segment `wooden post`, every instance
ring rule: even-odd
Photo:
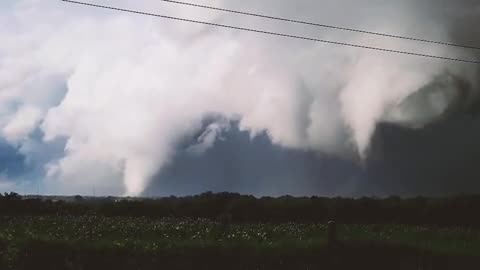
[[[335,246],[337,242],[337,225],[335,221],[332,220],[328,222],[327,232],[327,236],[328,246],[331,247]]]

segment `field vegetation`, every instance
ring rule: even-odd
[[[296,198],[290,197],[257,199],[253,197],[227,193],[219,194],[206,193],[202,195],[184,198],[145,199],[141,200],[106,198],[87,199],[78,196],[69,202],[41,198],[35,199],[26,199],[16,194],[4,194],[0,198],[0,269],[133,269],[215,269],[322,269],[321,266],[342,269],[351,269],[360,265],[374,269],[462,269],[480,266],[480,230],[477,216],[465,215],[478,207],[478,197],[470,196],[435,199],[418,198],[412,199],[356,199]],[[327,220],[335,219],[338,224],[337,241],[334,247],[327,243]]]

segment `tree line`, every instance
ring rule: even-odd
[[[391,224],[480,227],[480,195],[466,195],[441,198],[428,198],[424,197],[408,198],[391,197],[387,198],[345,198],[299,197],[285,196],[276,198],[268,197],[257,198],[253,196],[243,195],[235,193],[214,193],[208,192],[196,196],[178,197],[169,197],[154,199],[138,199],[126,198],[120,199],[111,197],[97,198],[84,198],[76,195],[71,201],[55,200],[47,198],[26,198],[14,193],[0,194],[0,216],[27,215],[93,215],[116,216],[139,216],[155,218],[171,217],[176,218],[202,218],[220,220],[225,222],[248,223],[269,222],[273,223],[294,222],[308,223],[313,222],[323,223],[333,220],[347,224]]]

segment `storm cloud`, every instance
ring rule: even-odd
[[[95,186],[100,194],[140,195],[150,186],[159,193],[173,187],[171,192],[182,193],[195,192],[203,188],[181,190],[181,180],[192,176],[172,173],[172,166],[196,166],[194,159],[215,171],[224,171],[225,182],[205,187],[231,189],[227,182],[234,181],[237,189],[252,193],[307,193],[310,182],[315,181],[325,193],[335,194],[333,178],[350,193],[353,188],[361,190],[377,179],[376,173],[365,176],[365,168],[378,168],[370,164],[378,150],[378,126],[392,125],[395,132],[417,132],[455,116],[475,112],[478,92],[479,68],[475,65],[378,52],[268,36],[85,7],[56,1],[20,0],[0,3],[0,136],[27,162],[43,172],[34,176],[42,179],[45,189],[63,193],[78,193]],[[199,3],[361,29],[470,45],[480,44],[478,29],[470,26],[480,23],[480,5],[472,1],[372,1],[334,0],[312,1],[252,1],[217,0]],[[157,1],[106,1],[89,2],[195,19],[345,42],[472,60],[479,60],[478,51],[296,25],[196,9]],[[246,156],[255,157],[257,150],[269,154],[261,162],[280,156],[296,164],[290,173],[251,174]],[[256,186],[248,178],[267,179],[269,184],[292,181],[278,190],[242,188]],[[228,140],[236,142],[227,152],[235,157],[230,166],[212,157],[226,157],[223,153],[209,154],[210,150],[223,152]],[[272,172],[283,162],[264,165],[263,170]],[[221,116],[207,126],[204,119],[213,114]],[[217,177],[199,173],[206,183]],[[401,159],[408,159],[416,150],[403,152]],[[254,147],[246,155],[239,146]],[[182,158],[183,150],[197,158]],[[374,171],[379,172],[390,165],[386,163]],[[446,147],[442,155],[450,155]],[[432,143],[428,138],[421,145]],[[458,130],[468,133],[469,128]]]

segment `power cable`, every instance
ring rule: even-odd
[[[300,24],[332,29],[346,31],[355,32],[365,34],[373,35],[406,40],[428,43],[469,49],[480,50],[480,47],[452,43],[439,41],[430,40],[412,37],[396,35],[384,33],[363,30],[331,25],[310,22],[267,15],[255,13],[222,8],[185,2],[172,0],[158,0],[161,1],[176,4],[200,8],[213,10],[237,14],[268,19]]]
[[[390,49],[378,47],[374,47],[362,45],[320,39],[309,37],[288,34],[261,30],[250,28],[239,27],[230,25],[195,20],[171,16],[164,15],[145,12],[130,9],[126,9],[115,7],[82,2],[70,0],[59,0],[61,1],[81,5],[105,9],[130,13],[155,17],[173,20],[206,25],[218,27],[258,33],[263,34],[283,37],[325,43],[336,45],[352,47],[365,49],[385,52],[399,54],[430,58],[444,60],[475,64],[480,64],[480,61],[469,60],[465,59],[454,58],[432,55]]]

